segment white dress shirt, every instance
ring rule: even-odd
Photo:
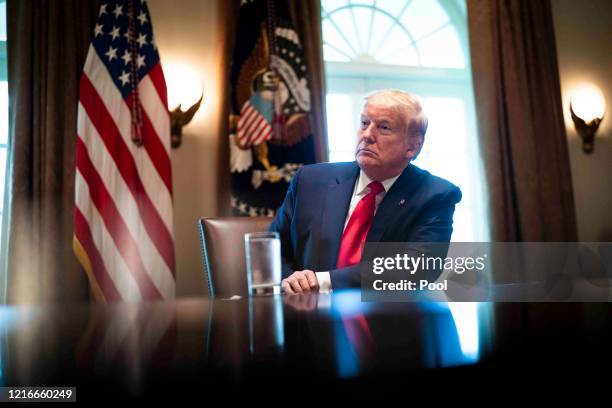
[[[359,178],[354,188],[348,212],[345,220],[344,227],[345,229],[349,220],[359,201],[370,192],[370,188],[368,186],[373,180],[368,177],[361,169]],[[317,279],[319,283],[319,292],[327,292],[331,291],[331,281],[330,274],[327,270],[326,272],[316,272]],[[375,213],[386,194],[400,175],[396,176],[385,180],[381,182],[384,188],[384,191],[378,194],[375,199]]]

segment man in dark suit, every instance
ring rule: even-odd
[[[280,234],[283,264],[283,289],[288,293],[300,293],[360,286],[360,276],[357,267],[361,259],[365,242],[450,242],[452,230],[452,219],[456,203],[461,200],[461,192],[456,186],[409,163],[420,153],[427,127],[427,119],[417,98],[403,91],[387,90],[373,93],[366,98],[361,118],[355,163],[323,163],[303,167],[293,178],[284,201],[269,229]]]

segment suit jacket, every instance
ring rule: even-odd
[[[284,279],[296,270],[329,271],[333,288],[359,287],[361,281],[359,273],[355,267],[335,269],[345,222],[355,184],[358,179],[360,170],[356,162],[342,163],[322,163],[302,167],[292,179],[284,201],[268,230],[278,232],[280,236]],[[461,190],[451,183],[413,165],[409,164],[385,195],[377,210],[365,242],[449,242],[452,234],[452,219],[456,203],[461,200]]]

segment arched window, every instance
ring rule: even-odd
[[[453,241],[488,241],[488,229],[483,202],[483,181],[480,156],[477,143],[474,106],[469,57],[465,0],[322,0],[322,22],[327,90],[328,141],[330,161],[353,161],[358,124],[364,96],[376,89],[402,89],[420,96],[429,118],[429,127],[422,152],[413,163],[461,187],[463,198],[455,211]]]
[[[324,51],[326,61],[357,62],[372,64],[450,68],[465,68],[464,52],[457,29],[461,22],[452,20],[447,10],[435,0],[391,1],[324,1],[323,6]]]

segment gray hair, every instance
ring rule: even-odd
[[[415,95],[400,90],[389,89],[385,90],[374,91],[365,97],[365,103],[388,106],[396,108],[402,114],[406,120],[411,117],[410,123],[407,123],[408,135],[412,135],[417,134],[423,139],[427,130],[428,124],[428,118],[424,112],[419,98]]]

